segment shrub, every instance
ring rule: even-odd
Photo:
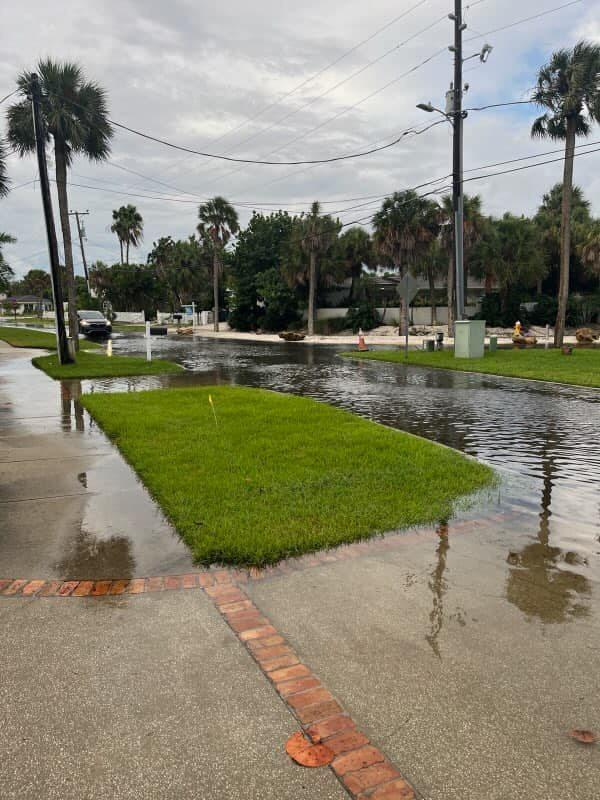
[[[346,316],[345,321],[346,326],[356,333],[360,328],[366,331],[371,330],[379,325],[381,320],[379,313],[371,302],[365,298],[355,307],[349,309]]]
[[[256,282],[257,290],[264,303],[264,310],[259,319],[259,324],[265,331],[280,331],[285,329],[299,317],[296,297],[292,289],[286,284],[277,268],[272,268],[258,275]]]

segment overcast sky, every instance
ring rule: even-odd
[[[16,75],[43,57],[76,61],[108,91],[111,118],[180,145],[243,157],[294,160],[324,158],[391,141],[404,129],[433,122],[433,117],[415,109],[416,103],[426,101],[442,106],[452,75],[452,54],[444,50],[423,66],[404,74],[452,42],[451,0],[373,0],[369,3],[311,0],[300,3],[237,0],[221,3],[193,0],[81,0],[77,3],[24,0],[6,6],[3,12],[4,39],[0,59],[0,98],[13,89]],[[70,208],[91,211],[86,221],[88,260],[118,261],[119,247],[110,229],[112,209],[132,201],[142,213],[145,225],[144,243],[134,257],[141,261],[159,236],[185,237],[195,231],[199,200],[220,194],[237,203],[242,225],[251,214],[245,203],[301,211],[314,199],[333,202],[324,207],[335,212],[357,205],[349,198],[390,193],[446,175],[451,169],[450,126],[444,123],[391,149],[367,158],[311,168],[220,164],[153,144],[121,130],[115,133],[109,162],[97,166],[77,157],[69,176],[73,185],[70,189]],[[583,36],[600,42],[600,0],[587,0],[496,34],[490,31],[564,4],[565,0],[466,0],[466,56],[477,52],[486,41],[495,46],[487,65],[475,59],[466,63],[467,107],[526,98],[538,70],[556,47],[571,46]],[[529,131],[535,112],[529,105],[471,113],[465,127],[465,169],[555,149],[558,145],[529,139]],[[33,267],[48,268],[38,183],[14,190],[0,205],[0,229],[16,236],[19,242],[4,251],[18,275]],[[560,162],[514,174],[469,183],[467,191],[481,193],[486,213],[534,213],[545,190],[562,178]],[[576,161],[575,178],[600,215],[600,156],[597,152]],[[36,160],[12,155],[7,163],[14,187],[36,178]],[[366,218],[374,209],[370,206],[339,214],[343,222]],[[409,12],[360,47],[354,47],[405,12]],[[1,108],[0,136],[4,133],[7,102]],[[119,166],[138,172],[170,187],[123,171]],[[82,272],[80,255],[75,251],[78,272]],[[600,139],[597,127],[590,140]]]

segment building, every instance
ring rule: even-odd
[[[4,297],[0,295],[0,303],[3,307],[5,313],[15,314],[19,316],[37,315],[41,312],[51,311],[53,307],[52,301],[45,298],[41,298],[34,295],[12,296]]]

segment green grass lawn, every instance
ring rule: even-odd
[[[434,443],[372,423],[354,415],[313,400],[247,388],[214,387],[117,394],[84,395],[82,402],[121,450],[200,562],[263,566],[288,557],[352,541],[397,528],[438,521],[451,515],[454,501],[493,482],[494,474],[489,468]]]
[[[35,348],[52,350],[56,350],[56,337],[54,331],[48,332],[33,330],[26,328],[9,327],[4,326],[0,328],[0,339],[15,347],[28,348]],[[80,347],[87,350],[100,348],[98,344],[84,339],[80,341]]]
[[[408,361],[405,361],[404,352],[400,350],[369,351],[365,353],[349,352],[342,354],[348,357],[445,369],[555,382],[591,387],[600,387],[600,346],[591,349],[575,348],[571,356],[564,356],[560,350],[524,349],[499,350],[494,353],[487,353],[483,359],[455,359],[453,351],[443,351],[431,353],[423,351],[409,351]]]
[[[80,351],[77,356],[76,364],[59,365],[57,355],[37,357],[32,359],[32,363],[51,377],[57,379],[75,379],[153,375],[168,373],[180,372],[183,368],[177,364],[161,359],[153,359],[150,363],[144,358],[125,356],[115,356],[109,357],[103,354],[97,354]]]

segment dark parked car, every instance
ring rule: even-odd
[[[87,311],[83,310],[77,312],[80,333],[89,336],[109,336],[112,332],[112,326],[110,321],[104,317],[102,313],[98,311]]]

